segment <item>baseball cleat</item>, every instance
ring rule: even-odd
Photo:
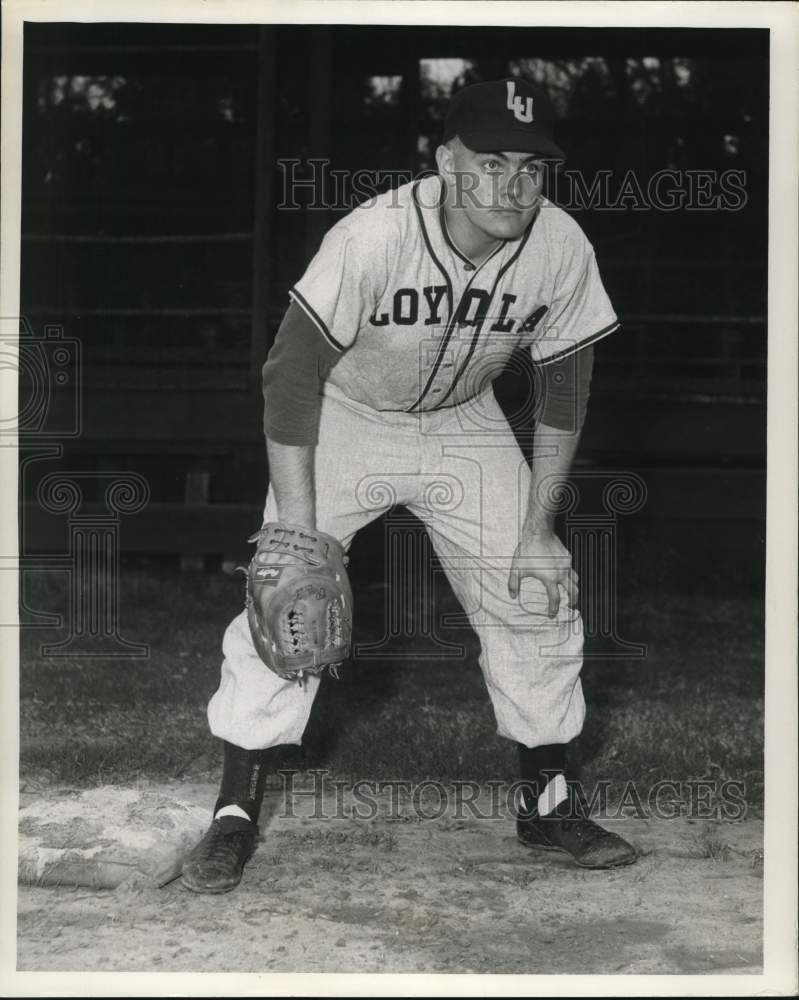
[[[517,836],[520,842],[528,847],[543,850],[556,851],[570,855],[578,866],[593,869],[606,869],[632,864],[638,856],[635,848],[618,835],[606,830],[590,819],[584,817],[572,818],[553,817],[517,819]]]
[[[218,894],[232,890],[239,884],[244,866],[253,852],[258,828],[255,824],[237,817],[226,816],[221,819],[215,819],[199,843],[186,855],[182,872],[182,884],[192,892]]]

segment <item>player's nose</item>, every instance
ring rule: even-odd
[[[514,207],[514,196],[513,192],[514,184],[513,173],[509,171],[504,171],[500,177],[497,187],[497,199],[498,207],[503,208],[510,208]]]
[[[513,208],[522,209],[531,207],[535,202],[538,192],[537,186],[533,177],[520,171],[515,173],[509,178],[505,190],[505,196]]]

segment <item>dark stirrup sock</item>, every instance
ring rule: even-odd
[[[553,744],[529,748],[521,744],[517,744],[519,757],[520,775],[522,782],[517,809],[521,819],[535,818],[539,815],[538,804],[539,797],[545,790],[550,781],[560,776],[565,789],[566,744]]]
[[[246,750],[228,742],[224,742],[224,766],[219,795],[214,808],[214,816],[225,806],[237,806],[245,812],[252,823],[257,823],[263,798],[265,781],[268,770],[266,764],[270,750]]]

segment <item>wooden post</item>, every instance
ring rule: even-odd
[[[210,496],[210,471],[198,469],[186,471],[184,486],[184,502],[187,507],[204,507],[209,504]],[[201,554],[194,554],[180,553],[180,567],[182,572],[202,572],[205,568],[205,556]]]
[[[253,298],[249,372],[251,388],[259,395],[261,371],[271,340],[271,331],[269,325],[269,276],[271,221],[274,199],[274,178],[276,147],[276,57],[275,28],[261,25],[258,29],[257,56],[257,91],[255,113],[255,157],[253,241]]]
[[[310,62],[308,75],[309,85],[308,98],[309,118],[309,159],[330,159],[332,154],[331,133],[332,110],[331,97],[334,84],[333,75],[333,39],[331,25],[312,26],[309,54]],[[329,212],[321,209],[307,209],[305,213],[306,227],[305,248],[307,261],[315,253],[328,228]],[[321,170],[318,164],[314,170]]]
[[[418,140],[420,121],[421,100],[420,95],[420,75],[419,60],[416,52],[413,48],[406,57],[403,69],[402,95],[406,132],[406,154],[407,162],[404,166],[416,173],[419,163]]]

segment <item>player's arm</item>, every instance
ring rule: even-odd
[[[588,346],[562,361],[544,366],[542,370],[544,400],[540,418],[535,431],[531,482],[526,514],[519,543],[514,554],[508,585],[512,597],[517,598],[522,578],[530,576],[539,579],[545,586],[548,596],[548,614],[552,618],[557,614],[560,602],[560,586],[566,590],[571,607],[576,604],[578,597],[578,578],[571,566],[571,555],[554,532],[555,516],[551,499],[557,492],[557,485],[568,476],[577,450],[588,402],[593,364],[593,347]]]
[[[589,345],[561,361],[542,366],[543,402],[534,437],[534,456],[530,495],[524,527],[528,534],[554,531],[554,514],[546,499],[569,474],[578,447],[587,409],[594,361],[594,347]],[[553,445],[557,446],[557,454],[549,455]]]
[[[267,446],[270,474],[270,481],[273,487],[277,508],[277,517],[279,521],[315,529],[316,525],[315,490],[313,467],[315,446],[286,446],[267,438]]]
[[[275,497],[278,520],[316,528],[314,460],[321,400],[320,387],[340,355],[321,334],[302,309],[293,301],[287,311],[263,369],[264,423],[271,483]]]

